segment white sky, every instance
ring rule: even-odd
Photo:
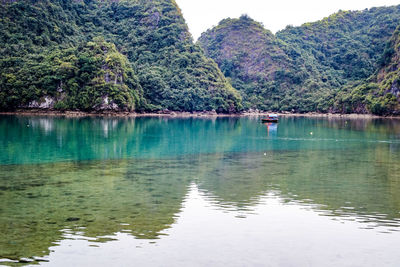
[[[340,10],[362,10],[366,8],[382,6],[387,6],[400,4],[400,0],[176,0],[182,11],[193,37],[197,40],[201,33],[218,24],[220,20],[228,17],[235,18],[243,14],[247,14],[255,20],[263,23],[265,27],[273,32],[283,29],[288,25],[298,26],[306,22],[312,22],[328,16]]]

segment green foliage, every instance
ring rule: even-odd
[[[320,21],[305,24],[299,27],[290,26],[274,35],[260,24],[245,15],[237,19],[225,19],[216,27],[203,34],[199,40],[199,45],[194,44],[180,11],[173,0],[78,1],[70,0],[21,0],[17,1],[3,1],[0,6],[0,110],[8,110],[22,107],[48,105],[60,110],[77,109],[82,110],[105,109],[155,111],[166,109],[180,111],[215,110],[219,112],[236,112],[242,109],[256,108],[266,110],[300,112],[346,112],[392,114],[399,111],[400,82],[398,70],[399,46],[397,30],[390,40],[400,18],[400,6],[376,8],[356,12],[341,11]],[[217,63],[205,57],[204,52]]]
[[[290,26],[274,35],[264,29],[262,25],[245,16],[238,19],[223,19],[218,26],[203,33],[198,42],[208,55],[216,61],[226,76],[230,78],[234,87],[239,90],[242,95],[245,108],[256,108],[265,110],[307,112],[315,111],[322,112],[374,112],[378,109],[380,113],[392,112],[390,108],[382,110],[376,108],[365,99],[367,95],[357,98],[360,88],[351,94],[352,89],[372,76],[380,66],[387,64],[395,54],[395,46],[386,44],[396,28],[400,20],[400,6],[367,9],[363,11],[341,11],[320,21],[304,24],[299,27]],[[389,105],[392,101],[381,100],[380,105]],[[379,97],[385,97],[384,91]]]
[[[105,96],[122,108],[128,110],[155,110],[166,109],[182,111],[211,110],[215,109],[219,112],[238,112],[241,108],[241,98],[221,73],[217,65],[205,57],[203,51],[194,44],[179,9],[173,0],[147,1],[143,0],[109,1],[40,0],[36,1],[21,0],[13,3],[0,4],[0,62],[2,69],[0,80],[0,109],[11,109],[24,106],[35,100],[39,101],[47,96],[57,97],[58,101],[55,108],[92,110],[100,106]],[[109,46],[105,52],[98,44],[102,37]],[[61,82],[65,98],[61,99],[57,92]]]
[[[110,98],[109,101],[115,103],[120,109],[133,110],[143,104],[142,91],[137,78],[125,56],[117,52],[115,46],[99,38],[94,41],[74,48],[48,50],[40,54],[27,55],[17,64],[13,64],[7,59],[0,61],[3,70],[12,70],[14,74],[4,72],[0,73],[0,89],[9,97],[0,100],[1,109],[8,109],[18,106],[28,106],[35,101],[40,105],[44,97],[54,99],[55,103],[54,108],[64,110],[68,109],[91,110],[101,106],[104,97]]]
[[[393,35],[387,43],[383,55],[379,61],[380,67],[375,74],[370,77],[367,82],[362,83],[361,85],[354,88],[350,88],[349,92],[346,92],[340,101],[349,105],[349,96],[357,97],[359,103],[363,104],[369,112],[379,115],[399,114],[400,108],[400,71],[399,67],[400,51],[399,49],[400,45],[400,29],[398,26]],[[355,111],[354,106],[348,108],[351,113]],[[368,83],[368,81],[373,81],[373,83]]]

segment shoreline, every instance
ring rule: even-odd
[[[34,116],[48,116],[72,118],[79,117],[122,117],[132,118],[139,117],[156,117],[179,118],[188,118],[192,117],[203,118],[226,117],[256,117],[265,116],[272,113],[276,114],[281,117],[299,117],[332,118],[361,119],[400,119],[400,116],[381,116],[370,114],[348,114],[326,113],[317,113],[313,112],[309,113],[286,113],[264,112],[247,112],[231,114],[220,114],[213,112],[176,112],[148,113],[122,112],[94,112],[72,111],[39,110],[15,110],[17,111],[0,112],[0,115]]]

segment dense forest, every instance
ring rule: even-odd
[[[179,8],[173,0],[153,0],[107,1],[87,0],[83,1],[47,0],[31,1],[22,0],[18,1],[2,1],[0,7],[0,110],[10,110],[21,108],[51,108],[65,110],[96,110],[157,111],[166,109],[180,111],[199,111],[236,112],[241,110],[241,100],[239,94],[229,83],[213,60],[206,58],[201,48],[194,44]]]
[[[391,114],[399,114],[400,108],[399,102],[400,96],[400,69],[400,30],[398,27],[386,46],[383,55],[379,60],[378,70],[366,80],[356,87],[348,87],[339,92],[335,105],[343,112],[363,112],[361,113],[369,112],[380,115]]]
[[[242,93],[244,109],[255,108],[265,110],[300,112],[326,112],[391,114],[399,112],[399,95],[395,86],[389,89],[386,83],[376,76],[380,69],[392,68],[391,75],[395,76],[396,65],[395,42],[391,36],[400,22],[400,6],[373,8],[362,11],[340,11],[322,20],[297,27],[290,26],[274,35],[257,22],[245,15],[237,19],[225,19],[217,26],[202,34],[198,42],[208,55],[216,61],[226,76],[231,79],[232,85]]]
[[[219,113],[232,113],[252,109],[271,111],[357,113],[371,113],[383,115],[400,113],[399,44],[400,6],[373,8],[360,11],[341,11],[319,21],[296,27],[290,26],[274,34],[246,15],[236,19],[223,19],[218,26],[204,32],[195,45],[179,8],[173,0],[127,0],[121,1],[77,0],[1,0],[0,8],[0,110],[39,108],[62,110],[100,111],[105,110],[147,112],[168,110],[175,111],[215,111]]]

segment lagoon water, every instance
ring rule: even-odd
[[[398,266],[400,259],[400,120],[290,117],[281,119],[280,124],[261,124],[258,118],[75,118],[11,116],[0,116],[0,265],[87,266]]]

